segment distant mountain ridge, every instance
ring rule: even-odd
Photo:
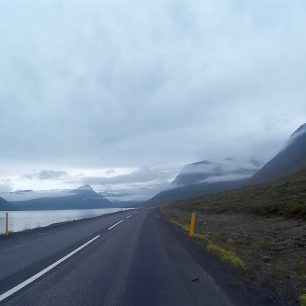
[[[12,204],[7,201],[4,199],[0,197],[0,211],[11,210],[13,208]]]
[[[57,190],[45,192],[38,193],[36,194],[32,191],[27,191],[12,193],[10,195],[13,199],[14,195],[19,200],[11,201],[13,207],[17,210],[48,210],[83,209],[112,208],[111,202],[99,194],[94,191],[90,185],[86,185],[72,190],[63,190],[59,191]],[[22,200],[19,196],[24,196],[26,195],[35,198]],[[40,195],[43,197],[36,197]],[[27,193],[33,193],[35,194],[29,194]]]
[[[154,205],[173,202],[180,199],[186,199],[214,193],[221,192],[242,187],[248,185],[252,185],[274,180],[286,176],[290,175],[301,170],[306,169],[306,123],[298,128],[291,136],[284,149],[280,152],[260,169],[260,162],[254,159],[241,161],[229,158],[219,161],[204,160],[184,166],[180,172],[172,183],[173,188],[162,191],[149,200],[143,203],[143,205]],[[20,210],[63,209],[78,209],[97,208],[120,207],[117,205],[132,206],[141,204],[135,201],[117,201],[111,202],[106,198],[108,193],[96,193],[90,185],[85,185],[76,189],[70,190],[37,191],[27,190],[4,193],[0,193],[0,206],[0,210],[6,210],[12,208]]]
[[[284,149],[280,152],[272,159],[250,179],[250,184],[254,184],[264,182],[275,179],[295,173],[306,168],[306,123],[298,128],[291,136]]]

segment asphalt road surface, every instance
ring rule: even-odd
[[[200,252],[195,245],[186,238],[182,238],[173,227],[163,220],[157,209],[139,209],[114,214],[31,231],[0,239],[0,304],[7,305],[123,305],[145,306],[156,305],[175,306],[184,305],[201,305],[214,306],[237,305],[273,305],[260,298],[256,291],[238,292],[228,286],[228,273],[218,260]]]

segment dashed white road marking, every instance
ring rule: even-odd
[[[78,252],[97,239],[101,237],[101,235],[97,235],[97,236],[93,238],[76,249],[60,259],[31,277],[11,289],[0,295],[0,302],[4,300],[15,293],[19,291],[45,274]],[[110,230],[118,225],[125,220],[123,220],[124,219],[121,220],[110,227],[107,229]],[[131,217],[131,215],[129,215],[127,218]]]
[[[26,286],[39,278],[66,260],[70,257],[72,256],[100,237],[100,235],[97,235],[97,236],[87,242],[73,251],[68,254],[60,259],[41,271],[11,289],[4,293],[0,295],[0,302],[17,292]]]
[[[122,220],[124,219],[121,220],[110,227],[107,229],[110,230],[118,225],[125,220]]]

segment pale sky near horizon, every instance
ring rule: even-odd
[[[306,121],[306,1],[286,0],[205,0],[201,1],[169,0],[148,1],[144,0],[81,1],[77,0],[1,0],[0,5],[0,138],[1,142],[0,163],[0,190],[70,188],[90,180],[99,189],[150,189],[154,191],[171,180],[184,164],[206,159],[221,159],[229,157],[245,160],[252,158],[265,162],[281,149],[292,132]],[[108,185],[104,178],[112,178]]]

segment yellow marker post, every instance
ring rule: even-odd
[[[8,228],[8,214],[6,211],[6,218],[5,231],[5,235],[8,236],[8,231],[9,233]]]
[[[195,211],[194,213],[192,213],[190,228],[189,232],[189,236],[192,237],[194,233],[195,229],[196,215]]]

